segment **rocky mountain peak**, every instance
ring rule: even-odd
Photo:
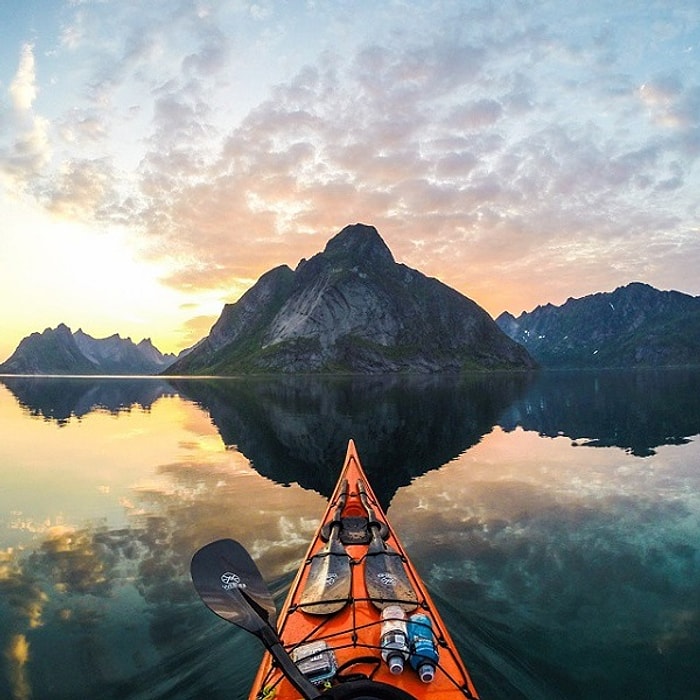
[[[130,338],[123,339],[116,333],[106,338],[96,339],[80,329],[74,333],[65,323],[60,323],[55,329],[47,328],[41,334],[34,333],[23,339],[11,357],[0,365],[0,372],[12,374],[153,374],[161,371],[175,359],[173,355],[165,356],[148,340],[135,345]]]
[[[350,264],[362,264],[368,261],[387,264],[395,262],[392,253],[374,226],[357,223],[346,227],[329,240],[323,252],[323,257],[336,261],[343,261]]]
[[[700,299],[677,291],[661,291],[641,282],[633,282],[609,292],[601,292],[578,298],[569,298],[561,307],[550,304],[536,307],[532,312],[524,312],[517,318],[505,313],[497,319],[498,326],[510,337],[525,346],[535,359],[544,366],[557,367],[619,367],[681,365],[697,365],[700,345]]]
[[[357,223],[346,227],[329,240],[323,251],[300,263],[294,272],[284,267],[284,274],[264,275],[237,303],[227,305],[207,338],[168,370],[178,374],[293,373],[302,372],[348,372],[361,374],[451,372],[480,368],[529,368],[535,365],[524,349],[508,338],[482,308],[453,289],[397,262],[375,227]]]

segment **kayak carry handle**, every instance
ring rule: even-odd
[[[377,519],[374,509],[371,506],[364,482],[362,479],[358,479],[356,487],[365,511],[366,510],[368,518],[368,524],[370,528],[378,528],[380,537],[383,540],[387,539],[389,532],[387,525],[383,522]]]

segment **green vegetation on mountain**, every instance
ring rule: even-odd
[[[562,306],[544,305],[516,318],[506,312],[497,319],[498,325],[513,339],[525,346],[533,357],[544,367],[561,368],[591,368],[683,366],[700,365],[700,298],[673,291],[660,291],[642,283],[632,283],[609,293],[600,293],[576,299],[570,299]]]

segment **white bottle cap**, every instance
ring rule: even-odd
[[[390,672],[395,675],[401,674],[403,672],[404,664],[403,658],[400,654],[396,654],[389,657],[387,661],[389,668]]]
[[[418,669],[418,673],[421,679],[424,683],[428,683],[433,681],[435,675],[434,668],[432,664],[426,663],[421,665]]]

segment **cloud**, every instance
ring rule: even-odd
[[[62,139],[71,144],[98,143],[104,143],[109,134],[109,126],[105,119],[98,113],[93,111],[74,109],[63,119],[59,126],[59,132]]]
[[[190,318],[183,326],[183,334],[182,338],[184,347],[190,347],[203,338],[206,337],[217,319],[215,315],[203,315]]]
[[[4,181],[11,187],[22,189],[32,184],[33,178],[41,173],[50,160],[52,151],[50,140],[50,125],[47,119],[37,116],[31,119],[16,133],[15,140],[6,148],[0,148],[0,172],[4,177]]]
[[[32,191],[53,212],[84,220],[124,224],[140,234],[147,254],[167,261],[171,270],[165,282],[184,291],[239,288],[277,263],[291,264],[320,250],[327,238],[351,221],[375,223],[399,259],[435,275],[468,294],[477,289],[485,300],[493,267],[513,271],[511,298],[556,301],[563,266],[580,264],[592,275],[564,296],[623,283],[620,260],[636,260],[646,237],[679,236],[692,251],[697,244],[687,232],[696,207],[692,193],[697,184],[696,160],[700,149],[700,88],[691,70],[648,64],[656,55],[641,42],[633,55],[621,42],[647,41],[648,19],[635,15],[622,37],[616,17],[591,11],[555,17],[548,8],[504,7],[447,9],[429,18],[390,17],[380,8],[346,17],[339,9],[303,13],[312,28],[322,15],[337,42],[295,43],[296,53],[305,57],[282,69],[273,62],[289,55],[292,17],[260,2],[257,7],[213,8],[179,5],[155,23],[161,4],[136,15],[125,6],[115,10],[125,31],[111,42],[97,41],[99,12],[83,5],[63,33],[63,51],[91,57],[81,77],[82,100],[51,122],[32,112],[37,92],[33,49],[25,46],[13,85],[12,104],[24,106],[24,124],[0,153],[2,172]],[[679,35],[654,25],[655,42],[677,41]],[[269,69],[279,77],[269,88],[256,84]],[[694,56],[685,53],[683,66],[693,66]],[[368,26],[360,41],[353,28]],[[411,241],[427,241],[419,251]]]
[[[217,26],[206,26],[200,30],[200,44],[197,51],[186,56],[183,60],[183,73],[188,74],[193,73],[200,76],[209,76],[225,68],[228,60],[231,47],[224,32]]]
[[[639,96],[642,102],[647,108],[651,119],[657,124],[666,128],[681,128],[687,125],[692,118],[679,104],[682,98],[683,88],[679,77],[674,75],[667,75],[658,77],[641,85],[638,91]]]
[[[230,235],[238,236],[240,255],[250,261],[248,243],[265,251],[264,258],[294,263],[294,256],[285,258],[282,242],[241,234],[235,223],[249,231],[266,219],[265,228],[290,235],[300,230],[332,233],[348,221],[370,219],[398,242],[399,254],[411,252],[399,236],[402,228],[444,239],[425,260],[454,280],[467,277],[457,271],[471,259],[490,257],[487,247],[521,259],[524,249],[542,252],[566,243],[572,256],[583,255],[591,240],[609,236],[633,239],[645,231],[629,226],[638,210],[638,194],[656,187],[668,190],[683,187],[683,173],[673,164],[665,178],[658,177],[664,160],[661,144],[629,141],[609,146],[592,127],[572,131],[568,125],[548,125],[517,140],[504,136],[508,121],[532,109],[538,99],[521,80],[509,88],[510,99],[472,98],[456,104],[444,97],[464,81],[475,92],[484,52],[473,47],[407,48],[367,46],[349,63],[327,54],[322,66],[307,66],[274,91],[273,99],[261,104],[227,137],[220,161],[207,165],[207,219],[190,219],[193,191],[185,182],[178,196],[182,208],[169,238],[177,246],[186,246],[204,265],[172,277],[173,284],[206,285],[208,277],[224,283],[227,274],[235,274],[229,247]],[[667,217],[646,218],[646,231],[667,225]],[[449,72],[446,65],[459,56],[466,69]],[[499,239],[517,228],[520,236],[500,246]],[[465,239],[485,250],[464,247]],[[450,261],[436,263],[449,250]],[[503,226],[506,217],[520,225]],[[224,230],[216,220],[233,224]],[[207,251],[208,264],[198,249]]]
[[[12,697],[16,700],[29,700],[32,696],[32,692],[26,667],[27,663],[30,659],[30,646],[25,634],[17,634],[12,637],[9,642],[4,654],[9,670],[8,678],[12,693]]]
[[[31,44],[23,44],[21,51],[19,65],[17,72],[9,87],[9,92],[15,109],[19,112],[28,112],[32,107],[37,95],[34,49]]]
[[[66,162],[61,172],[55,178],[48,196],[47,207],[49,211],[64,218],[79,220],[89,220],[94,217],[99,220],[101,211],[111,200],[114,195],[112,185],[115,181],[112,168],[107,160],[91,160],[83,159]]]
[[[484,98],[473,102],[462,104],[455,108],[450,116],[450,120],[453,126],[458,129],[471,130],[482,129],[494,125],[503,114],[503,109],[499,102],[492,99]]]
[[[15,112],[9,118],[10,141],[4,144],[0,140],[0,179],[12,190],[16,189],[21,190],[31,183],[32,178],[42,171],[51,158],[50,129],[49,121],[43,117],[34,113],[33,107],[38,91],[36,80],[34,50],[32,44],[24,44],[21,49],[18,70],[9,86],[8,93]]]
[[[43,615],[48,598],[34,577],[24,569],[18,551],[10,548],[5,550],[0,550],[0,592],[3,608],[3,627],[0,633],[0,643],[4,647],[3,652],[8,679],[14,699],[22,700],[32,698],[32,691],[27,666],[31,658],[30,645],[26,632],[40,627],[43,623]]]
[[[677,76],[671,75],[667,75],[658,77],[651,81],[642,85],[639,90],[641,99],[649,106],[655,106],[661,104],[667,104],[677,97],[682,91],[680,80]]]

